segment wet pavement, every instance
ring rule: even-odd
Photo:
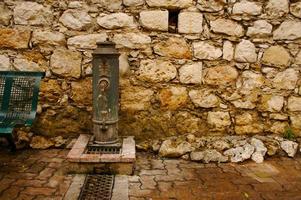
[[[192,162],[181,160],[160,159],[149,154],[143,153],[138,153],[136,165],[135,174],[129,177],[129,200],[170,200],[174,199],[181,200],[224,199],[228,200],[251,199],[282,199],[284,200],[301,199],[301,157],[293,158],[269,158],[261,164],[257,164],[251,161],[240,164],[226,163],[228,164],[205,164]],[[75,177],[75,174],[65,174],[64,169],[67,165],[66,156],[69,150],[50,149],[52,150],[27,150],[19,151],[15,154],[11,154],[1,148],[0,153],[0,200],[6,200],[21,199],[19,200],[38,199],[45,200],[52,199],[56,200],[63,199]]]

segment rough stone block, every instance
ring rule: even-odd
[[[171,88],[166,88],[161,90],[159,96],[162,108],[165,108],[169,110],[175,110],[186,105],[187,104],[188,96],[187,89],[184,87],[169,87]]]
[[[203,29],[202,24],[203,19],[203,15],[201,13],[197,12],[181,12],[178,17],[178,32],[181,33],[188,33],[186,34],[195,33],[202,33]]]
[[[81,75],[81,64],[82,58],[80,53],[76,51],[66,49],[62,48],[59,48],[55,50],[51,56],[50,61],[50,68],[52,72],[60,76],[66,77],[70,77],[79,78]]]
[[[216,33],[220,33],[225,34],[231,36],[235,36],[240,37],[244,35],[244,30],[242,26],[238,23],[234,21],[227,19],[219,18],[219,19],[211,21],[210,22],[210,26],[212,31]]]
[[[11,68],[10,60],[8,56],[2,55],[0,55],[0,71],[9,71]]]
[[[196,62],[198,63],[187,64],[182,66],[179,70],[179,78],[181,83],[188,84],[201,84],[202,80],[202,62]]]
[[[263,55],[262,61],[264,64],[273,66],[278,67],[285,67],[289,65],[291,59],[290,55],[286,49],[284,47],[280,46],[272,46],[265,51]]]
[[[158,43],[154,46],[154,52],[157,54],[162,56],[175,58],[182,59],[189,59],[193,56],[192,55],[189,44],[182,38],[171,37],[165,41],[162,41]]]
[[[146,0],[147,4],[151,7],[161,7],[170,9],[181,8],[186,8],[192,5],[193,0]]]
[[[28,48],[31,32],[27,30],[23,30],[7,28],[0,28],[0,36],[1,34],[0,41],[0,48],[8,48],[21,49]]]
[[[167,82],[175,78],[177,74],[177,71],[175,67],[170,61],[156,60],[144,60],[140,62],[140,67],[138,72],[139,74],[138,78],[143,81],[156,83],[159,82]]]
[[[127,28],[134,28],[136,27],[133,16],[128,15],[124,13],[112,13],[114,14],[102,15],[97,18],[97,23],[102,27],[106,29],[110,29]]]
[[[26,25],[48,25],[52,24],[53,17],[52,12],[49,7],[45,7],[42,5],[35,2],[31,2],[27,1],[25,2],[17,3],[15,8],[14,11],[14,20],[15,24]]]
[[[154,10],[152,11],[144,11],[140,12],[140,22],[143,27],[150,30],[168,31],[168,11]]]
[[[59,19],[60,22],[65,26],[70,29],[81,31],[79,30],[85,30],[90,27],[92,23],[92,19],[89,14],[85,11],[81,10],[77,10],[69,9],[64,12]]]

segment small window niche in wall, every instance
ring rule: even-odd
[[[168,17],[169,21],[168,32],[173,33],[177,33],[178,25],[178,20],[179,10],[169,10],[169,19]]]

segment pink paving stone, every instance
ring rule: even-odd
[[[34,195],[43,195],[48,196],[52,195],[55,191],[57,189],[52,188],[42,187],[28,187],[23,191],[22,192],[23,194]]]
[[[51,177],[56,170],[57,169],[49,168],[45,168],[44,170],[40,172],[39,176],[36,178],[41,179],[46,179]]]
[[[18,195],[20,188],[19,186],[12,186],[10,187],[6,190],[4,191],[0,197],[1,200],[8,200],[16,198]]]
[[[11,184],[14,185],[23,187],[26,186],[41,187],[44,183],[45,185],[46,181],[38,180],[32,180],[20,179],[15,182]]]

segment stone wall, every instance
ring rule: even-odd
[[[38,118],[32,130],[37,134],[71,136],[89,132],[91,128],[91,55],[97,41],[109,40],[115,42],[121,54],[120,63],[122,76],[121,80],[120,117],[120,135],[135,135],[138,139],[155,138],[192,133],[198,136],[214,134],[283,134],[289,125],[296,135],[301,135],[301,81],[300,77],[301,61],[301,2],[294,0],[259,0],[255,1],[217,0],[90,0],[83,1],[51,0],[20,1],[10,0],[2,0],[0,4],[0,70],[39,70],[46,71],[46,76],[41,86],[41,94]]]

